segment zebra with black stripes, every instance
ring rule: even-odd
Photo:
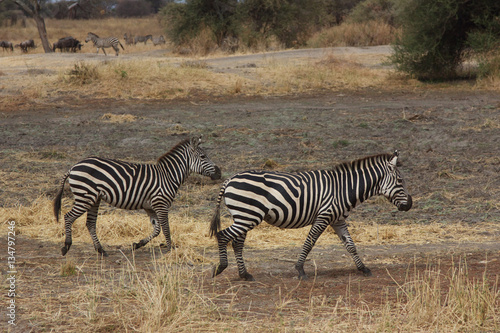
[[[85,40],[86,43],[90,41],[92,41],[97,50],[96,54],[98,54],[100,48],[106,56],[105,48],[107,48],[112,47],[115,51],[117,57],[119,54],[119,50],[118,46],[119,44],[124,51],[124,48],[119,39],[115,37],[101,38],[97,35],[95,33],[89,32]]]
[[[134,44],[136,44],[142,42],[146,45],[147,41],[151,39],[152,41],[152,36],[153,35],[149,34],[145,36],[139,36],[141,35],[135,36],[134,40]]]
[[[355,245],[347,229],[346,219],[354,207],[374,195],[383,195],[401,211],[408,211],[412,205],[412,198],[408,193],[401,175],[397,167],[398,151],[393,154],[382,154],[340,164],[331,170],[322,170],[294,173],[263,171],[249,171],[238,173],[224,182],[220,191],[214,216],[210,228],[210,236],[216,236],[218,242],[220,262],[214,269],[213,276],[220,274],[228,266],[227,249],[228,242],[232,241],[240,278],[247,280],[255,280],[246,270],[242,254],[244,243],[247,233],[263,221],[281,228],[299,228],[312,225],[295,267],[301,280],[307,278],[303,267],[305,260],[318,238],[330,224],[353,258],[358,270],[362,271],[366,277],[372,273],[363,263],[357,253]],[[221,230],[220,207],[222,197],[234,221],[228,228]]]
[[[61,202],[64,186],[67,179],[75,198],[74,204],[71,210],[64,215],[65,225],[65,244],[62,248],[62,256],[66,254],[72,245],[72,224],[79,217],[87,211],[87,218],[86,225],[92,238],[95,249],[102,255],[107,256],[98,239],[96,232],[96,220],[101,199],[114,207],[130,210],[144,209],[148,215],[154,228],[153,232],[147,237],[132,245],[135,250],[142,247],[159,234],[161,229],[166,239],[166,251],[171,249],[171,242],[168,215],[169,210],[179,187],[191,172],[195,172],[215,180],[221,178],[221,171],[209,158],[200,146],[201,139],[196,137],[182,141],[158,159],[156,164],[139,164],[110,159],[95,157],[89,157],[74,165],[63,177],[61,187],[54,200],[54,214],[58,222],[61,209]]]

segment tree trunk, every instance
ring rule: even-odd
[[[34,17],[38,30],[39,34],[45,53],[49,53],[53,52],[53,51],[48,40],[45,23],[43,17],[40,16],[39,13],[35,13]]]
[[[49,53],[53,52],[53,51],[49,44],[46,29],[45,22],[43,18],[40,13],[40,4],[39,0],[13,0],[22,10],[32,15],[36,23],[39,34],[45,53]],[[5,0],[0,0],[0,3],[4,1]]]

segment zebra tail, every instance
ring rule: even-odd
[[[124,49],[124,48],[122,44],[120,43],[122,42],[118,42],[122,49],[123,51]]]
[[[59,217],[61,209],[61,205],[62,197],[64,189],[64,185],[70,173],[70,171],[68,171],[64,176],[61,182],[61,186],[53,202],[53,204],[54,214],[57,222],[59,222]]]
[[[221,202],[230,179],[229,179],[224,182],[224,183],[221,188],[217,201],[216,207],[210,226],[210,237],[214,236],[219,232],[221,228],[220,213],[220,208]]]

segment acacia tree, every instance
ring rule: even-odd
[[[52,50],[48,41],[45,23],[44,19],[41,15],[41,0],[9,0],[14,2],[20,9],[32,16],[36,23],[39,34],[45,53],[49,53],[53,51]],[[0,4],[1,3],[6,0],[0,0]]]

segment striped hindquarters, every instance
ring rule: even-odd
[[[235,221],[246,223],[257,224],[262,220],[281,228],[300,228],[311,224],[325,206],[324,202],[332,197],[324,192],[331,192],[331,187],[328,183],[329,179],[325,171],[314,171],[295,174],[276,172],[250,171],[236,174],[227,185],[225,193],[225,202]]]

